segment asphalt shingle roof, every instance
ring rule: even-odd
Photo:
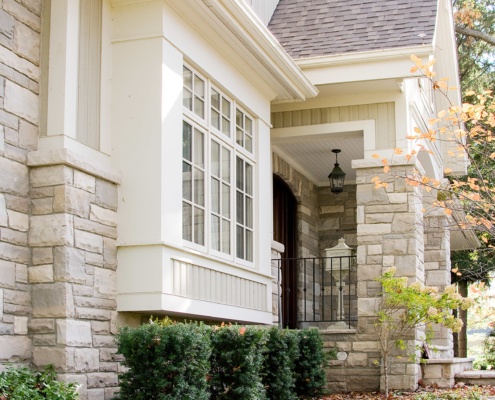
[[[413,46],[432,43],[434,32],[437,9],[437,0],[280,0],[268,27],[288,53],[295,59],[306,58],[329,55]]]

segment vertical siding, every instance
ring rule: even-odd
[[[394,148],[395,144],[395,132],[396,128],[395,115],[395,104],[392,102],[367,104],[360,105],[322,108],[279,112],[272,113],[272,123],[274,128],[281,128],[330,123],[344,122],[364,120],[375,120],[377,136],[376,141],[378,149]]]

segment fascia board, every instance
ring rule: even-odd
[[[410,55],[414,54],[425,62],[429,61],[433,55],[434,50],[432,45],[423,45],[421,46],[405,47],[397,49],[392,49],[318,57],[296,60],[297,65],[304,71],[313,84],[317,85],[387,79],[399,79],[414,76],[409,70],[413,65],[410,59]]]
[[[242,1],[234,0],[201,0],[228,29],[233,35],[231,40],[241,42],[256,58],[260,63],[287,92],[291,98],[287,98],[287,93],[280,93],[279,100],[303,100],[314,97],[319,93],[311,82],[262,23],[247,4]]]

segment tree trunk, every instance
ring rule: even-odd
[[[468,320],[467,315],[467,310],[459,309],[459,317],[463,322],[463,326],[461,330],[458,335],[458,357],[464,358],[467,357],[467,324]],[[463,298],[468,296],[468,281],[459,281],[458,284],[459,293]]]

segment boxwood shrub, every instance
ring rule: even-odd
[[[209,360],[210,354],[210,337],[207,326],[193,324],[168,324],[150,323],[134,329],[128,328],[121,329],[117,337],[118,352],[125,357],[124,365],[129,369],[120,376],[120,400],[156,400],[189,399],[206,400],[210,398],[206,377],[210,368]]]

